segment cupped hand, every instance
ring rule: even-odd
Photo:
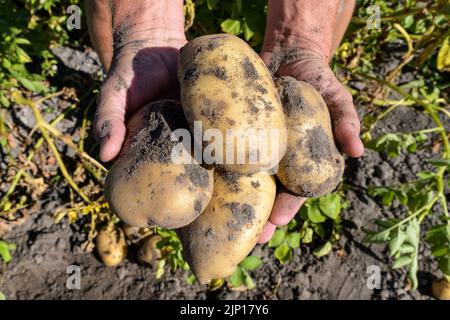
[[[123,41],[114,51],[111,67],[101,88],[97,106],[97,110],[94,122],[94,134],[100,145],[100,159],[105,162],[114,159],[119,153],[126,134],[125,120],[139,108],[152,101],[164,98],[178,98],[179,90],[177,78],[177,62],[179,49],[187,42],[183,34],[178,37],[163,39],[153,39],[148,37],[143,40]]]
[[[324,99],[329,109],[335,138],[337,144],[341,151],[351,157],[359,157],[363,155],[364,151],[363,145],[359,137],[360,127],[360,122],[354,106],[351,94],[348,90],[335,76],[330,68],[327,60],[315,52],[306,49],[288,48],[271,48],[268,50],[264,50],[261,54],[262,59],[273,69],[275,76],[290,76],[298,80],[304,81],[310,84],[317,89]],[[305,198],[295,196],[286,189],[282,187],[278,192],[272,212],[268,222],[265,226],[259,241],[261,243],[267,242],[272,236],[276,226],[282,226],[290,222],[294,217],[305,200]],[[276,54],[278,59],[273,59]]]

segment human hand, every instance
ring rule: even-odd
[[[124,1],[114,1],[113,10],[113,29],[114,51],[111,65],[107,77],[101,87],[94,124],[94,134],[100,144],[100,160],[109,161],[115,158],[119,153],[126,134],[125,120],[139,108],[152,101],[164,98],[174,98],[178,99],[179,93],[177,77],[177,61],[179,50],[186,42],[184,31],[184,20],[182,8],[183,2],[178,0],[169,2],[163,1],[136,1],[132,2]]]
[[[335,76],[329,66],[329,61],[336,44],[336,40],[333,35],[342,35],[342,25],[335,26],[339,20],[338,11],[341,10],[336,3],[327,1],[310,2],[301,0],[295,2],[282,0],[277,3],[273,0],[269,4],[269,12],[265,38],[261,56],[275,76],[290,76],[310,84],[316,88],[324,99],[329,109],[335,138],[338,147],[346,154],[352,157],[360,157],[364,152],[364,147],[359,137],[360,123],[353,102],[351,94],[346,88]],[[294,195],[285,188],[280,188],[269,221],[264,228],[260,243],[267,242],[271,237],[277,225],[281,226],[290,222],[306,199]]]

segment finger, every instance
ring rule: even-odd
[[[276,228],[276,225],[272,224],[271,222],[267,222],[264,227],[263,230],[263,231],[258,241],[259,244],[263,244],[269,241],[273,235]]]
[[[282,188],[278,193],[269,219],[270,222],[275,225],[282,226],[288,224],[294,217],[306,199],[294,195],[286,189]]]
[[[125,120],[126,104],[126,93],[120,88],[116,88],[110,77],[102,86],[98,101],[97,111],[94,122],[94,134],[100,146],[100,160],[105,162],[110,161],[116,157],[119,153],[126,134]]]
[[[364,151],[364,146],[359,136],[360,130],[360,122],[353,103],[352,97],[348,90],[335,78],[334,78],[337,83],[334,84],[337,90],[329,94],[324,97],[329,108],[333,126],[334,135],[337,142],[343,152],[352,157],[359,157],[363,155]]]

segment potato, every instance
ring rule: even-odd
[[[450,300],[450,283],[447,279],[443,278],[442,279],[436,280],[433,282],[432,287],[432,292],[433,296],[440,300]]]
[[[119,159],[111,168],[108,173],[105,184],[105,195],[114,213],[130,226],[143,227],[154,225],[170,229],[179,228],[192,222],[204,209],[212,196],[213,182],[213,173],[196,163],[188,164],[179,164],[172,161],[171,153],[179,143],[171,140],[171,134],[175,129],[187,128],[184,115],[178,102],[170,100],[162,100],[147,105],[139,110],[130,120],[128,124],[128,133]],[[191,150],[185,150],[189,157]]]
[[[304,197],[319,197],[334,190],[342,177],[345,162],[334,142],[332,127],[329,111],[321,95],[310,85],[290,77],[282,77],[277,80],[277,85],[279,89],[288,128],[288,136],[287,151],[279,165],[277,176],[284,186],[297,195]]]
[[[158,243],[161,239],[161,237],[157,235],[153,235],[145,239],[142,244],[138,252],[138,259],[141,263],[155,267],[156,267],[157,261],[162,255],[161,256],[161,251],[157,246]]]
[[[208,282],[212,279],[223,278],[231,275],[237,266],[252,250],[260,236],[264,225],[268,221],[275,198],[276,188],[274,177],[264,172],[251,175],[244,175],[216,170],[214,177],[214,191],[212,199],[203,213],[191,224],[179,230],[180,238],[182,242],[186,258],[199,282],[203,284]]]
[[[152,232],[151,228],[145,228],[133,227],[129,225],[125,224],[122,227],[122,228],[125,234],[127,240],[134,244],[140,242],[143,238],[147,237],[152,234]]]
[[[127,252],[127,246],[124,232],[120,228],[116,228],[114,225],[110,224],[110,225],[103,227],[100,229],[96,238],[96,245],[98,253],[102,261],[106,266],[111,267],[117,266],[119,264],[124,260]]]
[[[214,138],[204,136],[203,140],[204,150],[203,155],[211,155],[211,161],[226,171],[248,174],[268,170],[277,165],[284,154],[286,147],[287,130],[280,99],[270,73],[262,60],[244,41],[235,36],[224,34],[203,36],[193,39],[182,48],[180,53],[178,73],[181,91],[181,99],[184,111],[190,127],[193,132],[197,121],[201,121],[202,130],[203,134],[212,134],[215,138],[214,130],[220,134],[223,143],[218,142]],[[213,148],[213,143],[209,144],[210,150],[206,145],[212,141],[219,144],[217,148]],[[267,134],[267,138],[263,138],[263,134]]]

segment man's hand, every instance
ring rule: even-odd
[[[105,161],[110,161],[118,155],[125,137],[126,131],[125,124],[126,118],[139,108],[152,101],[163,98],[177,98],[179,94],[177,75],[177,59],[179,50],[186,42],[184,31],[183,0],[165,1],[112,1],[113,37],[113,53],[112,62],[107,77],[102,86],[98,101],[97,111],[94,122],[94,133],[100,144],[100,160]]]
[[[290,76],[309,83],[317,89],[325,100],[330,112],[335,139],[341,151],[352,157],[361,157],[365,149],[359,137],[360,123],[350,93],[336,78],[329,66],[329,62],[333,52],[340,41],[349,21],[354,4],[352,0],[331,1],[327,0],[310,1],[306,0],[291,1],[287,0],[269,0],[268,18],[263,48],[261,56],[273,73],[277,76]],[[260,239],[261,243],[267,242],[271,237],[277,225],[285,225],[295,216],[305,199],[292,194],[283,187],[278,193],[271,215]]]

